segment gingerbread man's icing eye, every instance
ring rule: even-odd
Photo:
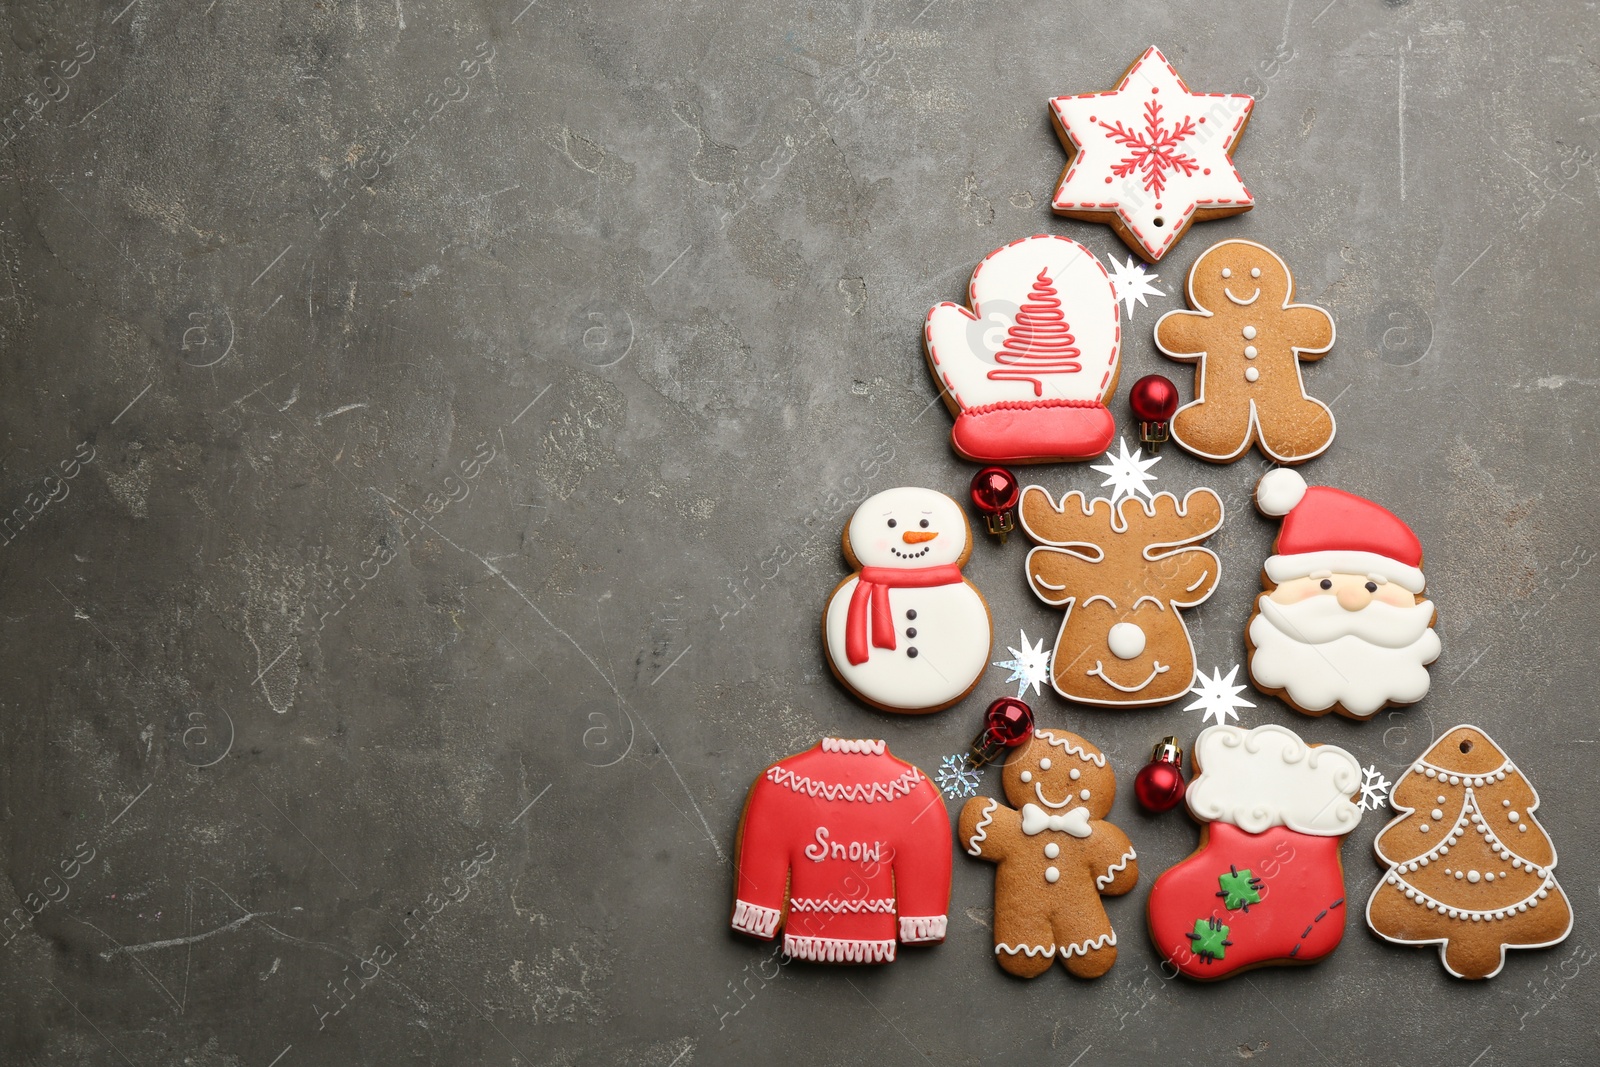
[[[1320,588],[1324,590],[1330,590],[1333,584],[1330,579],[1322,579],[1319,584]]]
[[[892,518],[888,520],[887,524],[890,529],[897,527],[897,521]]]
[[[1221,277],[1225,279],[1231,278],[1232,273],[1230,268],[1223,268],[1221,272]]]
[[[1031,782],[1033,777],[1032,773],[1029,771],[1022,771],[1019,777],[1024,784]]]
[[[1262,272],[1261,272],[1260,268],[1252,268],[1250,274],[1252,278],[1259,278]]]

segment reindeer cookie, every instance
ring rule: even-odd
[[[1319,455],[1331,445],[1336,427],[1330,408],[1305,393],[1299,361],[1320,359],[1334,345],[1335,329],[1331,315],[1319,306],[1293,303],[1294,280],[1286,265],[1272,250],[1248,240],[1228,240],[1212,246],[1192,265],[1187,284],[1188,303],[1196,310],[1167,312],[1156,324],[1155,341],[1164,355],[1182,362],[1196,362],[1196,399],[1180,408],[1171,421],[1171,435],[1183,449],[1205,460],[1222,463],[1235,461],[1254,443],[1277,464],[1300,464]]]
[[[1131,891],[1139,876],[1135,851],[1125,832],[1102,820],[1109,814],[1115,795],[1115,776],[1103,753],[1079,736],[1060,730],[1036,730],[1030,742],[1015,748],[1003,767],[1003,788],[1009,807],[992,798],[976,797],[966,803],[959,818],[958,838],[969,855],[996,863],[994,930],[996,959],[1004,970],[1027,979],[1044,973],[1057,958],[1076,977],[1091,978],[1106,974],[1116,959],[1118,941],[1099,897]]]
[[[1192,643],[1178,609],[1204,603],[1218,583],[1219,558],[1207,548],[1193,547],[1216,531],[1223,521],[1223,503],[1211,488],[1192,489],[1181,503],[1172,493],[1161,492],[1148,502],[1129,497],[1114,505],[1107,497],[1088,500],[1080,490],[1067,493],[1058,506],[1043,488],[1030,485],[1022,495],[1020,513],[1023,530],[1038,546],[1027,555],[1026,566],[1030,587],[1043,602],[1066,609],[1052,660],[1052,685],[1063,696],[1085,704],[1132,707],[1166,703],[1186,693],[1196,672]]]

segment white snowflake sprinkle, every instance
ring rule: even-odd
[[[1391,783],[1381,775],[1374,764],[1363,770],[1363,782],[1361,786],[1359,807],[1361,811],[1376,810],[1388,802]]]
[[[1221,676],[1219,667],[1214,669],[1213,676],[1209,677],[1197,670],[1195,680],[1198,684],[1190,689],[1199,699],[1184,708],[1185,711],[1203,710],[1202,723],[1215,718],[1217,725],[1225,725],[1229,718],[1238,720],[1237,707],[1254,708],[1254,704],[1237,696],[1247,688],[1247,685],[1233,685],[1240,668],[1237,663],[1226,677]]]
[[[1139,450],[1130,455],[1127,449],[1125,438],[1119,438],[1120,456],[1115,456],[1108,450],[1105,456],[1107,463],[1090,466],[1092,470],[1108,475],[1101,485],[1112,487],[1112,504],[1114,505],[1125,497],[1132,498],[1142,496],[1148,499],[1154,498],[1146,483],[1156,481],[1156,476],[1147,472],[1161,457],[1155,455],[1145,460]]]
[[[935,774],[935,780],[942,793],[949,799],[966,799],[977,795],[980,782],[979,774],[967,754],[954,754],[944,758]]]
[[[1017,698],[1021,698],[1030,686],[1039,695],[1042,683],[1049,681],[1050,675],[1051,652],[1044,649],[1044,639],[1030,644],[1025,631],[1021,631],[1021,648],[1006,646],[1014,658],[1006,661],[996,661],[991,665],[1011,671],[1005,682],[1017,682]]]
[[[1125,264],[1118,264],[1114,257],[1107,257],[1110,268],[1110,280],[1117,300],[1125,306],[1127,317],[1131,323],[1135,301],[1142,306],[1147,306],[1146,297],[1152,295],[1164,297],[1169,294],[1150,284],[1160,276],[1146,273],[1148,268],[1130,255]]]

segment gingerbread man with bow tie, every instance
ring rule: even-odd
[[[1075,977],[1092,978],[1106,973],[1115,962],[1117,938],[1099,897],[1128,893],[1138,880],[1136,854],[1126,833],[1104,820],[1115,798],[1115,776],[1103,753],[1084,739],[1067,731],[1038,729],[1028,743],[1015,748],[1003,767],[1003,789],[1010,807],[992,798],[976,797],[966,802],[959,820],[958,841],[968,854],[997,864],[993,931],[997,961],[1007,972],[1029,979],[1045,972],[1057,958]]]

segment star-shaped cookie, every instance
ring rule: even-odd
[[[1113,91],[1056,97],[1050,101],[1051,119],[1070,158],[1052,199],[1052,210],[1064,216],[1110,224],[1132,250],[1153,264],[1173,247],[1192,223],[1242,213],[1255,204],[1230,156],[1248,121],[1255,100],[1247,94],[1193,94],[1161,52],[1152,46],[1131,66]]]

